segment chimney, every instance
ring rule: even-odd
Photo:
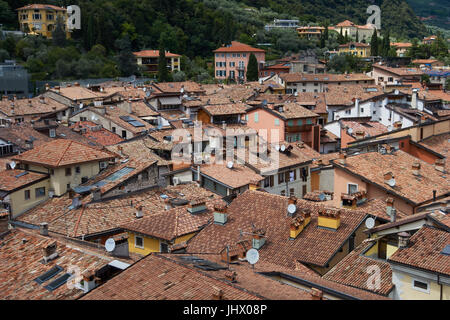
[[[2,97],[2,101],[7,101],[8,100],[8,96],[7,95],[3,95]]]
[[[341,215],[341,209],[321,208],[318,212],[318,227],[323,228],[334,230],[336,230],[339,228],[341,219],[340,217]]]
[[[17,95],[14,94],[13,97],[13,101],[17,101]]]
[[[74,85],[75,87],[79,87],[81,85],[77,82],[75,82]]]
[[[127,102],[125,102],[126,109],[129,114],[132,114],[132,102],[130,98]]]
[[[294,218],[293,218],[290,225],[290,235],[289,239],[291,240],[295,240],[297,237],[303,230],[305,226],[305,220],[303,216],[298,216]]]
[[[45,86],[45,91],[49,91],[50,87],[48,83],[46,83]]]
[[[394,178],[394,176],[392,172],[386,172],[384,175],[384,179],[385,183],[387,183]]]
[[[259,229],[257,230],[253,230],[253,232],[252,247],[257,250],[258,250],[264,245],[266,240],[265,236],[265,232],[263,229]]]
[[[60,93],[60,86],[55,86],[54,89],[55,92]]]
[[[28,101],[28,106],[31,107],[32,107],[32,101],[30,98]]]
[[[136,208],[136,218],[139,219],[143,217],[143,206],[141,205],[137,205]]]
[[[393,125],[395,129],[401,129],[402,127],[402,121],[396,121]]]
[[[41,104],[45,104],[45,97],[41,95],[40,97],[39,95],[39,100]]]
[[[311,293],[311,299],[314,300],[323,300],[323,292],[320,290],[316,288],[311,288],[310,295]]]
[[[48,236],[48,223],[44,222],[43,221],[40,225],[40,234],[43,236]]]
[[[362,139],[364,138],[365,134],[365,132],[360,130],[355,132],[355,136],[357,140]]]
[[[437,159],[435,162],[434,166],[436,170],[441,172],[444,173],[445,171],[445,160],[443,159]]]
[[[215,205],[214,208],[214,224],[223,225],[225,225],[227,221],[228,214],[227,213],[227,206],[225,205]]]
[[[346,157],[347,157],[346,153],[340,153],[339,156],[339,162],[340,164],[345,166],[346,164]]]
[[[394,219],[393,216],[392,212],[394,208],[393,203],[394,203],[394,199],[392,197],[388,197],[386,200],[386,213],[390,218],[391,216],[391,222],[395,221],[395,217]]]
[[[230,271],[226,271],[224,275],[225,275],[225,278],[229,281],[233,283],[236,283],[237,281],[237,273],[234,271],[228,270]]]
[[[92,197],[92,201],[97,201],[101,199],[101,191],[99,187],[94,187],[91,189]]]
[[[197,214],[205,212],[207,209],[205,202],[205,200],[201,199],[197,199],[199,200],[192,200],[189,205],[187,209],[188,211],[189,212],[194,215]]]
[[[418,89],[414,89],[412,90],[412,94],[411,105],[412,109],[417,109],[418,107],[417,103]]]
[[[398,246],[400,249],[407,248],[409,245],[410,234],[406,232],[402,232],[398,234]]]
[[[57,242],[55,241],[48,244],[44,245],[42,249],[43,249],[43,259],[45,263],[47,263],[52,260],[56,259],[58,257],[58,253],[56,252],[57,246]]]
[[[224,297],[223,290],[221,290],[221,289],[214,286],[213,285],[213,289],[212,300],[224,300]]]
[[[82,274],[83,278],[83,288],[85,293],[89,292],[95,288],[96,286],[95,276],[95,272],[92,270],[87,270]]]
[[[78,194],[74,194],[72,200],[72,208],[75,209],[79,208],[81,205],[80,199],[80,195]]]
[[[420,176],[420,163],[418,162],[414,162],[412,165],[412,171],[413,175],[418,176]]]

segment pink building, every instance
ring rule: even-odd
[[[232,78],[237,82],[246,81],[246,75],[249,58],[252,53],[254,54],[258,62],[259,70],[261,69],[265,62],[265,51],[261,49],[251,47],[251,46],[236,41],[232,41],[231,45],[224,46],[214,51],[215,55],[215,79],[224,80],[228,78]]]

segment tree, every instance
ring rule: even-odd
[[[247,81],[258,81],[259,78],[258,73],[258,63],[255,55],[252,53],[249,58],[249,60],[247,68],[247,73],[246,75]]]
[[[173,81],[177,82],[181,82],[186,81],[186,74],[182,71],[180,71],[173,74]]]
[[[359,42],[359,31],[357,28],[356,35],[356,40],[354,41]]]
[[[389,55],[390,47],[390,32],[391,31],[387,30],[385,35],[383,39],[381,53],[383,56],[387,56]]]
[[[379,54],[378,45],[378,41],[377,30],[376,27],[372,36],[370,46],[371,44],[371,55],[374,56],[378,56]]]
[[[165,48],[162,46],[161,45],[159,51],[158,70],[158,81],[161,82],[167,82],[169,77],[168,74],[167,64],[165,52]]]
[[[57,15],[56,24],[54,31],[52,32],[52,36],[54,45],[60,47],[64,47],[66,43],[66,33],[64,29],[64,22],[62,16]]]
[[[8,52],[9,51],[3,50],[5,49],[0,49],[0,63],[2,63],[6,60],[10,58],[10,56]]]
[[[88,17],[87,30],[84,34],[84,46],[86,50],[90,50],[95,43],[94,26],[94,19],[92,14]]]
[[[131,50],[131,44],[128,36],[124,36],[123,38],[116,40],[115,46],[119,49],[119,53],[117,57],[118,68],[122,76],[129,76],[137,73],[137,67],[136,63],[135,58]]]

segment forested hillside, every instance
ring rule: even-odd
[[[450,30],[450,0],[432,0],[428,1],[420,0],[406,0],[410,5],[418,16],[423,18],[425,23],[431,25]]]

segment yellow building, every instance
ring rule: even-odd
[[[175,246],[186,242],[198,233],[213,215],[212,213],[218,210],[214,209],[214,204],[218,201],[222,202],[222,200],[211,201],[207,204],[202,200],[198,201],[191,201],[190,205],[177,207],[172,209],[156,213],[147,213],[145,208],[138,205],[136,208],[136,220],[120,227],[128,233],[128,238],[129,252],[141,255],[147,255],[154,252],[168,252]]]
[[[7,209],[11,213],[13,218],[40,203],[48,198],[49,182],[49,176],[46,174],[31,172],[17,169],[0,171],[0,202],[3,208]]]
[[[64,23],[64,30],[66,30],[66,37],[70,39],[70,32],[67,31],[66,23],[67,19],[67,10],[64,8],[52,5],[42,4],[32,4],[17,9],[20,28],[24,33],[35,35],[41,35],[49,39],[52,39],[52,34],[56,27],[57,17],[61,17]]]
[[[109,161],[114,159],[115,155],[111,152],[99,150],[74,141],[62,139],[58,139],[34,148],[15,157],[14,160],[20,162],[20,167],[26,171],[42,173],[50,175],[49,188],[49,192],[56,196],[61,196],[72,188],[80,184],[85,182],[90,178],[98,174],[100,170],[107,167]]]
[[[370,45],[364,43],[350,42],[351,43],[344,44],[339,46],[339,53],[340,55],[345,54],[351,54],[361,58],[365,58],[370,56],[371,54],[371,50]]]

